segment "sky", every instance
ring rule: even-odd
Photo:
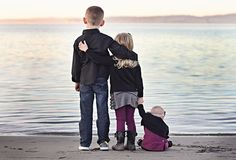
[[[172,15],[193,15],[197,16],[214,15],[233,13],[236,13],[236,0],[114,0],[116,1],[108,0],[102,0],[98,1],[92,0],[0,0],[0,19],[7,19],[48,18],[82,18],[87,7],[93,5],[97,5],[103,8],[105,13],[105,17],[118,16],[149,16]]]

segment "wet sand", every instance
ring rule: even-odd
[[[96,137],[93,138],[92,151],[78,151],[79,141],[79,137],[67,136],[0,136],[0,160],[57,160],[61,160],[65,159],[74,160],[110,160],[108,159],[117,160],[185,160],[236,160],[236,135],[228,136],[204,136],[191,135],[187,136],[172,136],[169,140],[173,141],[174,146],[163,152],[150,152],[142,150],[138,145],[136,151],[114,151],[110,149],[109,151],[100,151],[96,142]],[[111,136],[111,140],[109,144],[110,148],[115,142],[115,138]]]

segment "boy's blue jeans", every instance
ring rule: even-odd
[[[80,87],[80,106],[81,118],[79,123],[80,141],[80,145],[85,147],[89,147],[92,141],[92,135],[93,113],[93,107],[94,95],[96,96],[97,116],[97,122],[96,120],[98,138],[97,143],[99,144],[104,141],[110,142],[109,141],[109,129],[110,123],[109,119],[108,106],[108,87],[107,80],[104,78],[97,78],[95,82],[96,83],[94,83],[90,85],[85,85],[81,84]]]

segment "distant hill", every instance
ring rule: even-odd
[[[200,17],[198,16],[184,15],[180,15],[160,16],[138,17],[126,17],[128,16],[120,17],[108,17],[107,16],[106,21],[112,23],[219,23],[236,24],[236,13],[234,14],[221,15],[205,16]],[[34,18],[32,19],[0,19],[0,24],[73,24],[82,23],[82,19],[80,18]]]
[[[32,18],[28,19],[0,19],[0,24],[71,24],[75,23],[75,24],[83,22],[82,21],[82,20],[78,18]]]
[[[117,22],[126,23],[130,22],[135,23],[173,23],[236,23],[236,14],[226,14],[228,15],[223,15],[205,16],[201,17],[186,15],[180,15],[166,16],[162,16],[144,17],[113,17],[107,18],[107,21],[112,22]]]

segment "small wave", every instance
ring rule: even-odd
[[[59,124],[72,123],[78,123],[78,121],[62,121],[58,122],[52,121],[50,122],[29,122],[27,123],[32,123],[45,124]]]
[[[77,132],[39,132],[35,133],[28,134],[30,135],[50,135],[65,136],[77,136],[80,134]]]

